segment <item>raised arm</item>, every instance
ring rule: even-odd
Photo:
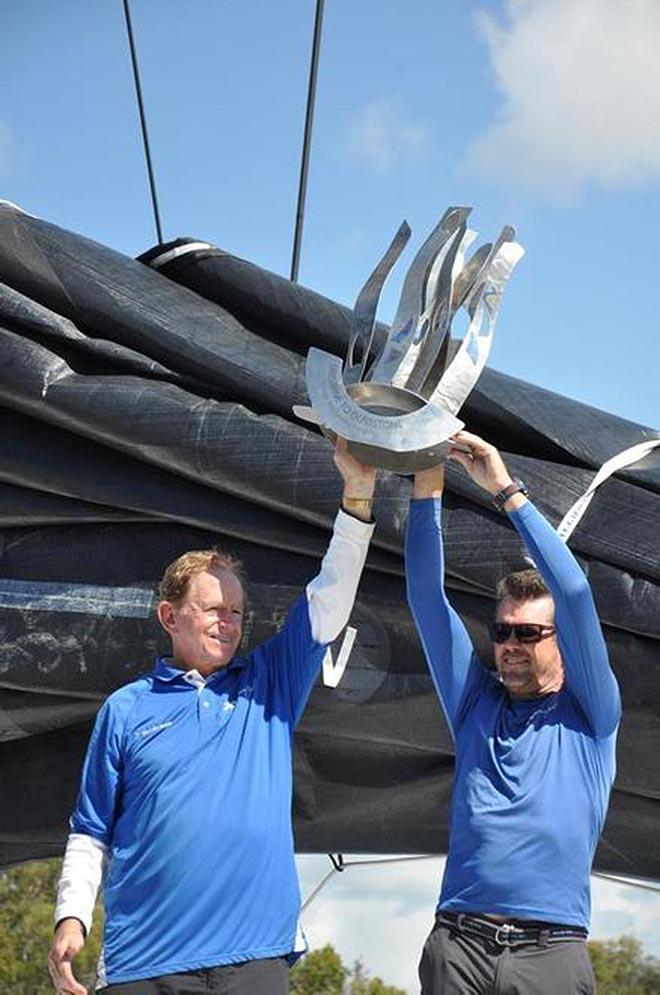
[[[607,736],[616,729],[621,712],[619,690],[608,660],[607,652],[591,590],[583,571],[568,548],[548,522],[524,495],[519,492],[510,496],[503,506],[521,537],[553,597],[558,644],[562,656],[565,684],[580,705],[595,735]],[[452,450],[451,457],[462,464],[473,480],[494,496],[514,483],[498,451],[479,437],[467,432],[460,432],[455,438],[470,451]]]
[[[345,439],[338,438],[335,448],[334,460],[343,481],[342,509],[338,512],[329,546],[322,562],[320,572],[306,587],[312,635],[318,643],[328,643],[336,638],[347,623],[352,609],[374,526],[371,513],[376,474],[375,468],[362,464],[349,453]]]
[[[604,737],[614,732],[622,715],[618,685],[610,666],[606,647],[590,587],[582,570],[567,546],[533,504],[527,501],[518,509],[511,512],[510,517],[553,596],[557,639],[564,666],[564,677],[566,685],[578,702],[596,736]]]
[[[346,441],[340,438],[336,442],[334,460],[343,481],[342,507],[337,514],[329,544],[318,573],[305,589],[305,595],[294,604],[281,631],[262,648],[277,664],[278,680],[285,686],[295,723],[300,717],[324,655],[326,646],[338,636],[349,620],[374,527],[371,517],[371,508],[376,476],[375,468],[360,463],[348,452]]]
[[[444,487],[444,466],[439,466],[416,474],[410,509],[406,542],[406,578],[409,603],[432,675],[451,730],[455,732],[464,695],[470,681],[479,675],[471,641],[463,622],[448,601],[444,587],[444,558],[441,525],[441,498]]]

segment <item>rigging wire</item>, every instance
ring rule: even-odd
[[[129,0],[123,0],[123,5],[125,16],[136,94],[138,104],[145,155],[153,209],[157,237],[159,244],[163,244],[163,238],[153,169],[148,136],[147,126],[141,87],[137,58],[129,6]]]
[[[333,866],[313,889],[302,904],[301,912],[305,912],[329,880],[338,872],[342,872],[349,867],[423,860],[438,858],[438,854],[407,855],[403,856],[353,860],[345,860],[341,854],[336,855],[329,853],[328,856]],[[601,879],[635,888],[650,891],[660,895],[660,886],[634,879],[622,877],[616,875],[593,871],[592,875]]]
[[[301,907],[301,913],[304,913],[318,894],[323,888],[329,879],[334,876],[338,869],[333,866],[324,876],[319,883],[306,898]]]
[[[309,159],[314,112],[318,66],[323,18],[324,0],[317,0],[316,7],[307,101],[302,155],[298,195],[290,278],[292,282],[297,283],[298,279],[301,246],[304,218]]]
[[[649,891],[660,894],[660,884],[655,884],[637,879],[632,879],[627,877],[601,872],[593,871],[592,875],[600,879],[627,886]]]
[[[362,866],[431,859],[439,855],[433,854],[412,855],[367,859],[347,860],[340,854],[335,855],[328,853],[329,858],[333,866],[308,895],[301,907],[301,913],[305,911],[330,879],[336,874],[344,871],[348,867]]]

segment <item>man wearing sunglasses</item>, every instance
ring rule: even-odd
[[[587,579],[567,547],[527,497],[523,483],[512,479],[498,451],[476,435],[461,431],[450,454],[509,517],[538,568],[508,575],[497,586],[493,633],[495,672],[477,659],[469,635],[445,595],[441,524],[442,466],[416,474],[411,505],[406,554],[408,596],[433,677],[455,743],[456,758],[448,856],[434,925],[419,962],[423,995],[559,995],[595,992],[586,944],[590,913],[589,870],[604,821],[615,768],[615,739],[620,717],[620,700]]]

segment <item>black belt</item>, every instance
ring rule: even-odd
[[[588,931],[579,927],[538,922],[527,924],[520,920],[499,923],[465,913],[457,913],[440,911],[435,921],[459,931],[484,938],[501,946],[516,946],[526,944],[536,944],[544,946],[550,943],[564,941],[586,940]]]

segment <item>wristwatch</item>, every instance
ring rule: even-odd
[[[372,520],[372,507],[373,499],[369,498],[345,497],[344,495],[341,506],[344,511],[353,517],[355,517],[362,521]]]
[[[508,499],[515,494],[520,493],[524,495],[528,495],[528,490],[524,483],[519,479],[515,479],[508,485],[492,497],[492,501],[498,511],[502,511]]]

